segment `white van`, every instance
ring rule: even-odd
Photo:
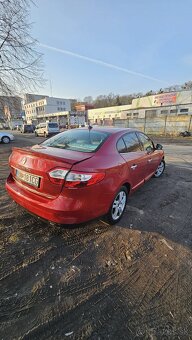
[[[60,132],[59,126],[57,122],[45,122],[37,125],[35,129],[35,136],[42,136],[47,137],[56,134]]]

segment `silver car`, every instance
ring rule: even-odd
[[[12,141],[16,138],[10,133],[8,133],[4,131],[0,131],[0,142],[4,143],[5,144],[11,143],[9,142]]]

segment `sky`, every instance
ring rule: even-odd
[[[81,101],[87,96],[95,97],[99,95],[106,95],[112,93],[121,95],[140,92],[144,93],[150,90],[156,90],[176,84],[180,84],[192,79],[192,25],[191,21],[192,5],[191,0],[80,0],[36,0],[36,5],[31,7],[30,18],[32,24],[32,36],[38,40],[37,49],[43,54],[44,74],[47,81],[44,87],[39,89],[39,93],[65,98],[76,98]]]

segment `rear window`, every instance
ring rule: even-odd
[[[56,123],[48,123],[49,128],[58,128],[58,124]]]
[[[86,152],[93,152],[95,151],[102,145],[109,135],[109,133],[97,131],[88,130],[72,129],[73,130],[66,131],[55,136],[49,139],[42,143],[42,145],[75,151]]]

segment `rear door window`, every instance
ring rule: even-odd
[[[126,153],[127,151],[127,149],[124,141],[123,138],[120,138],[117,143],[117,149],[119,153]]]
[[[125,143],[127,150],[127,152],[134,152],[141,151],[142,149],[141,145],[135,132],[130,132],[132,133],[127,133],[127,134],[123,136],[123,139]]]

